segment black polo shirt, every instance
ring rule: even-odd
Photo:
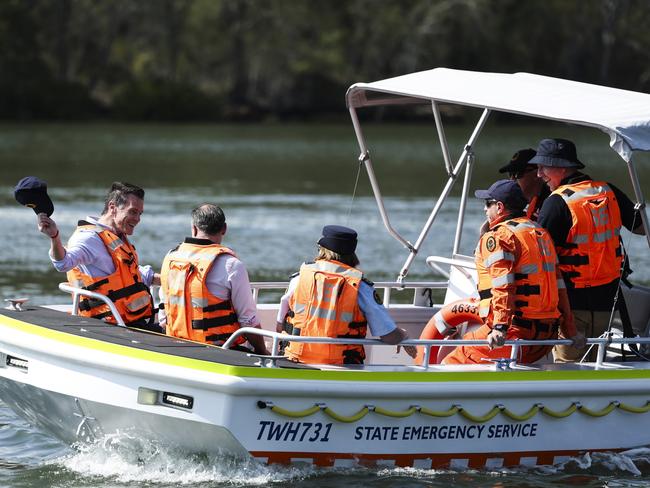
[[[570,211],[565,201],[560,195],[552,194],[544,201],[537,220],[538,224],[547,229],[556,246],[566,244],[568,235],[572,225],[572,219]],[[582,310],[605,311],[611,310],[615,294],[618,287],[618,279],[604,285],[585,288],[574,288],[570,280],[565,278],[568,294],[572,309]],[[622,224],[631,231],[641,223],[640,213],[634,210],[634,203],[619,189],[611,183],[607,183],[615,195],[620,211]],[[590,176],[577,172],[560,181],[560,185],[572,184],[592,180]]]

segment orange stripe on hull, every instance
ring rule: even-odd
[[[365,454],[331,453],[284,452],[262,451],[250,451],[251,456],[269,464],[290,464],[298,462],[306,462],[317,466],[326,467],[358,465],[365,466],[381,466],[412,467],[426,469],[456,469],[471,468],[475,469],[494,468],[524,465],[552,465],[569,457],[579,456],[587,452],[596,452],[600,451],[615,452],[623,449],[599,449],[594,451],[580,450],[531,452],[486,453],[464,454],[460,453],[444,454]]]

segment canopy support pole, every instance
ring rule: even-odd
[[[632,157],[626,162],[632,183],[637,202],[636,207],[639,211],[645,232],[645,236],[650,248],[650,227],[648,217],[646,211],[646,205],[644,196],[641,187],[635,165],[632,162]]]
[[[474,153],[470,146],[466,146],[467,156],[467,160],[460,204],[456,231],[453,248],[452,256],[458,255],[461,242],[465,213],[469,192],[469,188],[471,180],[475,157]]]
[[[363,163],[366,169],[380,214],[385,227],[391,235],[411,252],[414,251],[413,245],[396,232],[391,225],[384,205],[383,200],[377,179],[376,179],[370,157],[356,112],[355,108],[350,106],[349,110],[359,146],[361,152],[359,156],[359,164]]]
[[[396,281],[402,283],[407,274],[410,267],[443,204],[451,191],[456,179],[466,162],[468,154],[481,132],[491,111],[486,108],[483,112],[464,148],[454,169],[434,207],[418,238],[412,248],[404,264]],[[464,201],[466,196],[464,194]]]
[[[447,140],[444,130],[440,113],[436,101],[432,99],[431,104],[436,126],[438,134],[446,169],[448,176],[452,177],[452,165],[449,152]]]

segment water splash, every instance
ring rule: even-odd
[[[317,469],[311,466],[266,466],[254,460],[243,460],[216,454],[199,454],[191,453],[153,441],[144,440],[129,433],[122,432],[107,436],[101,441],[94,444],[77,446],[77,451],[72,454],[56,460],[55,464],[63,467],[81,477],[101,478],[119,483],[153,483],[169,485],[212,484],[223,484],[239,486],[264,486],[272,483],[295,482],[313,476]]]

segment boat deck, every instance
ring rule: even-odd
[[[112,325],[97,319],[75,316],[62,312],[43,307],[27,306],[21,311],[2,309],[0,315],[26,323],[77,336],[148,351],[234,366],[260,367],[260,362],[258,358],[250,356],[243,352],[230,350],[133,328]],[[278,360],[277,365],[284,368],[301,369],[314,369],[309,366],[285,360]]]
[[[0,315],[16,320],[27,325],[33,325],[54,331],[136,349],[231,366],[262,367],[259,357],[249,355],[243,352],[230,350],[133,328],[123,327],[108,324],[100,320],[76,316],[46,307],[29,306],[20,311],[1,309]],[[401,364],[329,365],[306,365],[278,358],[275,362],[275,367],[285,369],[362,372],[422,372],[499,371],[499,366],[491,362],[479,365],[430,365],[427,369],[409,362]],[[505,368],[510,371],[558,371],[623,370],[630,369],[643,370],[650,369],[650,362],[636,361],[619,362],[555,364],[549,361],[529,365],[513,364]]]

